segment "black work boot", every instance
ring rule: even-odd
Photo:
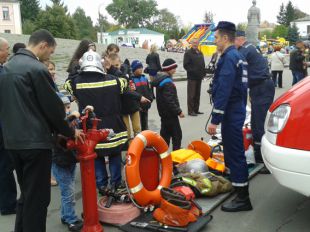
[[[253,210],[252,205],[250,201],[248,189],[248,186],[243,186],[245,187],[235,187],[236,189],[237,195],[231,202],[225,203],[222,205],[221,210],[227,212],[231,212],[248,211]]]

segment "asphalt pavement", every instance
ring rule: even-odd
[[[254,210],[249,212],[227,213],[221,211],[220,207],[211,212],[214,217],[213,221],[202,231],[217,232],[300,232],[310,231],[310,199],[289,189],[283,187],[278,184],[272,175],[263,175],[259,174],[250,181],[250,194]],[[187,115],[186,102],[186,81],[176,83],[181,106],[186,116],[184,119],[180,119],[183,135],[182,146],[186,148],[190,141],[198,139],[202,137],[206,140],[209,138],[205,132],[204,128],[210,113],[211,107],[208,94],[206,92],[208,82],[203,82],[202,86],[201,103],[200,111],[205,113],[196,117],[191,117]],[[49,208],[47,220],[47,232],[63,232],[68,231],[66,227],[61,224],[59,215],[60,203],[60,194],[59,187],[52,187],[52,199]],[[149,112],[149,129],[159,132],[160,128],[160,119],[157,112],[156,104],[154,101],[152,107]],[[15,215],[11,216],[0,216],[0,232],[8,232],[13,231],[14,227]],[[80,173],[78,169],[76,181],[76,211],[80,214],[82,207]],[[276,89],[276,97],[280,96],[283,92],[290,88],[292,80],[291,72],[285,69],[283,78],[284,84],[284,89]],[[120,231],[116,228],[111,226],[103,225],[104,231],[113,232]]]

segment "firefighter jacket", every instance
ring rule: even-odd
[[[224,52],[221,56],[217,64],[214,77],[212,89],[212,98],[214,105],[212,116],[211,123],[217,125],[221,123],[223,119],[223,115],[225,114],[225,110],[228,104],[233,103],[239,101],[243,101],[244,97],[244,87],[242,83],[243,62],[240,55],[234,46],[229,46]]]
[[[93,105],[96,116],[101,120],[98,124],[98,129],[113,129],[116,135],[108,141],[100,143],[96,146],[96,149],[101,149],[100,154],[106,155],[113,154],[120,152],[122,148],[127,141],[127,129],[121,117],[121,95],[127,87],[127,82],[125,79],[116,77],[108,74],[103,74],[95,72],[81,72],[76,76],[72,82],[72,88],[74,96],[76,97],[79,105],[79,109],[80,113],[87,105]]]
[[[249,88],[250,88],[260,83],[264,80],[270,78],[268,63],[267,59],[263,57],[261,53],[257,50],[255,46],[247,42],[245,42],[239,49],[239,51],[242,55],[247,63],[248,83]]]
[[[157,107],[160,117],[165,118],[174,118],[178,116],[182,111],[180,107],[180,106],[177,94],[177,90],[175,85],[171,77],[164,73],[158,73],[158,77],[154,80],[153,84],[156,88],[156,97]]]
[[[131,78],[135,86],[136,92],[140,94],[151,101],[153,100],[153,98],[149,82],[146,76],[144,75],[140,75],[142,76],[132,76]],[[140,103],[141,111],[146,111],[151,107],[151,103]]]

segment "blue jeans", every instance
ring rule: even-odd
[[[70,224],[75,222],[79,219],[78,218],[75,212],[75,176],[76,164],[72,164],[72,165],[66,168],[61,167],[54,163],[52,163],[52,171],[55,178],[59,185],[61,193],[61,219]]]
[[[296,84],[298,82],[304,78],[304,73],[303,72],[293,71],[292,70],[293,80],[292,85]]]
[[[114,183],[117,185],[121,183],[121,177],[122,179],[121,172],[121,153],[116,153],[118,154],[112,154],[108,156],[109,158],[109,169],[111,177],[110,182],[110,186]],[[95,160],[95,164],[96,184],[98,189],[105,186],[108,186],[108,179],[109,179],[106,167],[105,160],[103,157],[100,157]]]

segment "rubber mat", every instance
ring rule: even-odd
[[[212,219],[213,218],[212,215],[206,214],[199,217],[197,221],[188,225],[187,230],[189,232],[198,232],[206,226]],[[139,232],[158,231],[172,231],[170,232],[177,231],[177,230],[168,229],[160,230],[143,228],[139,228],[131,226],[129,221],[129,223],[126,224],[118,228],[120,229],[120,230],[128,232]],[[144,222],[148,223],[154,220],[152,216],[152,212],[148,212],[141,215],[132,221],[133,222]]]

